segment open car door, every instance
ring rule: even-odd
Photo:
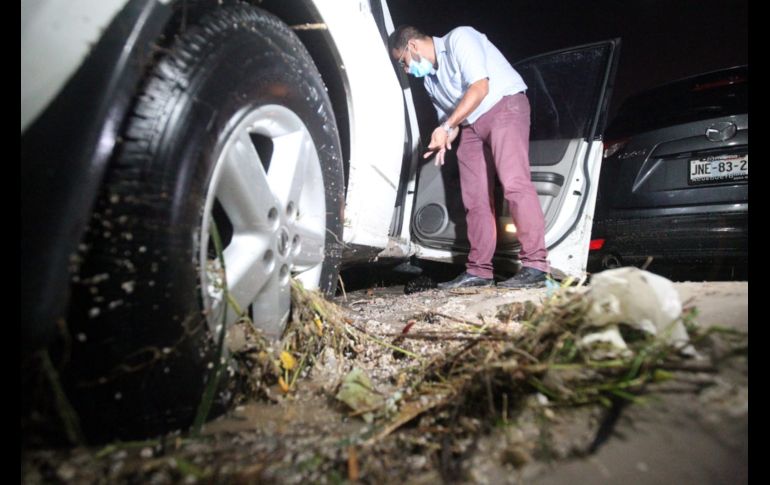
[[[603,151],[601,137],[606,121],[606,111],[616,69],[620,40],[614,39],[537,56],[520,62],[514,66],[528,85],[527,95],[531,105],[530,158],[532,180],[536,188],[545,218],[546,230],[545,238],[553,275],[558,278],[583,275],[586,268],[595,202]],[[459,175],[453,149],[446,164],[439,169],[430,161],[419,168],[411,230],[418,257],[444,261],[463,262],[469,250],[465,214],[460,195]],[[512,220],[498,181],[495,190],[495,210],[497,218],[498,244],[494,262],[496,269],[516,270],[519,245],[515,235],[515,224]]]

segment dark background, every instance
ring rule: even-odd
[[[455,27],[467,24],[486,34],[511,63],[539,54],[588,43],[619,37],[622,41],[615,91],[610,104],[610,118],[628,95],[669,81],[708,71],[748,63],[748,0],[491,0],[463,1],[443,0],[387,0],[395,26],[411,23],[429,35],[442,36]],[[414,87],[422,83],[411,81]]]

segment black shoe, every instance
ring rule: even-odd
[[[498,287],[507,288],[531,288],[544,286],[546,281],[547,273],[537,269],[529,267],[522,267],[520,271],[512,278],[502,281],[497,284]]]
[[[484,278],[473,275],[466,272],[464,272],[451,281],[440,283],[437,285],[439,289],[448,289],[468,287],[477,287],[492,286],[494,282],[493,278]]]

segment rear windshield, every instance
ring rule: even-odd
[[[624,103],[607,131],[607,137],[629,136],[651,130],[700,120],[747,113],[747,67],[743,66],[697,76],[655,88],[629,98]]]

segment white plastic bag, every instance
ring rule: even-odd
[[[595,326],[608,327],[623,323],[657,336],[687,352],[689,339],[685,328],[679,317],[682,311],[682,305],[678,293],[670,280],[650,272],[633,267],[624,267],[605,271],[594,275],[587,295],[592,300],[588,314],[589,321]],[[612,331],[614,341],[620,349],[624,347],[626,343],[620,344]],[[589,342],[597,338],[589,335],[583,339]]]

